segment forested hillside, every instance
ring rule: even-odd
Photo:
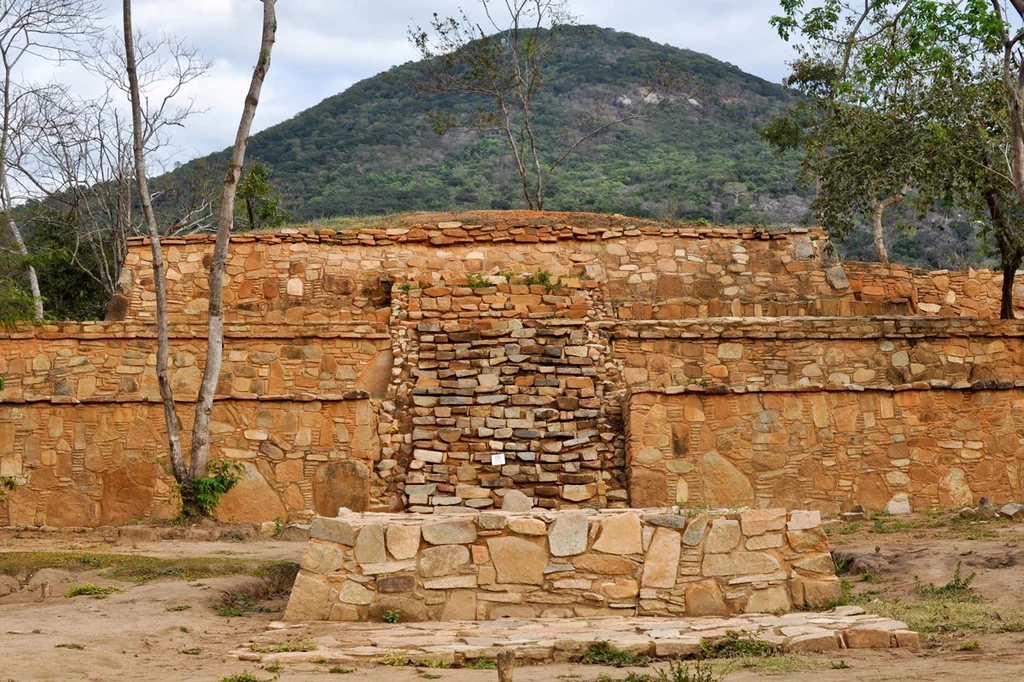
[[[558,152],[581,129],[575,122],[591,113],[595,104],[610,110],[635,97],[658,69],[681,76],[680,86],[646,119],[619,126],[588,143],[555,174],[546,209],[622,213],[667,218],[705,219],[720,222],[798,222],[807,220],[807,193],[796,186],[797,159],[777,157],[759,138],[757,131],[792,100],[784,89],[710,57],[607,29],[583,27],[573,32],[547,74],[547,84],[536,100],[534,122],[545,149]],[[453,97],[448,103],[415,88],[422,75],[421,65],[411,62],[365,80],[251,139],[250,156],[267,164],[291,214],[298,219],[417,210],[450,210],[522,207],[523,199],[503,140],[489,131],[457,131],[441,137],[434,133],[424,109],[451,106],[466,112],[478,103]]]

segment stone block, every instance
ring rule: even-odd
[[[308,546],[300,564],[301,569],[320,574],[325,574],[340,570],[344,563],[344,554],[340,548],[324,542],[311,541]]]
[[[296,622],[325,620],[329,614],[329,598],[331,589],[329,584],[324,580],[308,573],[300,572],[297,576],[292,588],[284,616],[284,620],[290,622]]]
[[[310,530],[310,535],[312,539],[320,539],[348,546],[354,546],[356,534],[352,526],[346,521],[342,519],[318,516],[313,519]]]
[[[544,581],[544,570],[548,562],[548,553],[541,547],[527,540],[513,537],[488,538],[487,544],[497,575],[497,583],[502,584],[523,584],[542,585]]]
[[[374,601],[374,592],[354,581],[348,580],[343,583],[338,589],[338,595],[337,600],[342,603],[358,605],[368,605]]]
[[[704,550],[706,554],[729,553],[738,546],[742,536],[739,522],[727,519],[715,519],[711,524],[711,529],[704,543]]]
[[[745,613],[773,613],[790,610],[792,606],[791,596],[788,587],[784,585],[777,585],[759,589],[754,589],[750,595],[744,608]]]
[[[548,534],[549,550],[552,556],[561,557],[578,555],[586,551],[589,531],[589,525],[585,512],[571,512],[558,515],[551,524]]]
[[[477,536],[476,528],[471,521],[450,521],[423,525],[422,530],[423,539],[427,542],[434,545],[451,544],[467,544],[476,540]]]
[[[854,627],[844,631],[845,640],[848,648],[853,649],[871,649],[875,648],[882,649],[890,648],[892,632],[890,630],[875,628],[868,626]]]
[[[712,579],[707,579],[687,584],[685,590],[685,599],[686,615],[691,616],[705,616],[726,615],[730,613],[729,607],[725,600],[725,596],[716,580]]]
[[[416,586],[416,578],[412,575],[394,575],[381,577],[377,579],[377,591],[382,594],[407,593],[413,592]]]
[[[405,525],[393,524],[388,526],[386,533],[386,546],[392,557],[397,560],[407,560],[415,557],[420,546],[420,527],[416,525]]]
[[[508,529],[510,532],[522,535],[541,536],[546,535],[548,531],[547,525],[543,520],[536,518],[511,518],[508,522]]]
[[[419,574],[424,577],[437,577],[459,573],[461,568],[469,564],[470,560],[470,553],[467,547],[459,545],[444,545],[436,547],[432,547],[422,550],[419,562]]]
[[[839,639],[834,631],[826,630],[823,629],[816,632],[808,632],[789,638],[785,646],[787,651],[793,653],[831,651],[837,650],[841,648]]]
[[[747,509],[740,513],[740,523],[743,535],[748,537],[760,535],[767,532],[785,529],[787,521],[786,509]]]
[[[598,554],[586,554],[573,559],[573,565],[580,571],[604,575],[633,575],[642,565],[626,557]]]
[[[363,526],[360,530],[355,543],[355,560],[361,564],[379,564],[387,561],[385,546],[384,528],[380,525],[375,524]]]
[[[617,555],[642,554],[642,532],[640,518],[634,511],[608,517],[603,521],[599,537],[592,547],[594,551]]]
[[[789,520],[786,526],[788,531],[797,531],[814,529],[820,527],[821,523],[821,516],[820,511],[792,511],[789,516]]]
[[[709,516],[706,514],[699,514],[690,520],[682,537],[682,544],[693,547],[698,546],[702,541],[706,530],[709,524]]]
[[[533,506],[533,500],[521,492],[514,490],[506,490],[502,498],[502,511],[513,512],[527,512],[531,510]]]
[[[774,573],[780,569],[780,565],[777,559],[768,554],[760,552],[745,552],[741,551],[728,554],[705,554],[702,564],[703,575],[711,577],[741,575],[753,575]]]
[[[670,588],[674,587],[679,569],[679,560],[681,552],[681,538],[679,533],[667,528],[659,527],[655,531],[646,554],[641,583],[644,587],[663,588]]]

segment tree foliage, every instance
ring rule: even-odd
[[[286,224],[290,219],[290,215],[281,206],[281,200],[269,180],[271,173],[267,165],[255,160],[250,166],[248,172],[244,174],[238,185],[235,216],[237,230],[247,231],[277,227]]]

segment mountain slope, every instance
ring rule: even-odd
[[[792,101],[790,92],[708,56],[607,29],[581,27],[546,74],[548,82],[536,101],[535,127],[545,147],[553,152],[563,148],[566,137],[577,132],[573,122],[597,104],[613,108],[620,97],[631,97],[660,66],[697,82],[700,87],[658,110],[650,119],[618,126],[586,144],[555,173],[546,207],[555,210],[582,210],[734,222],[797,222],[807,218],[805,193],[796,186],[797,157],[779,159],[759,139],[756,131]],[[492,132],[462,131],[439,137],[433,132],[424,109],[449,105],[468,112],[476,103],[455,97],[447,102],[415,90],[415,82],[423,76],[420,65],[411,62],[365,80],[282,123],[251,137],[249,156],[267,163],[288,209],[296,219],[418,210],[453,210],[521,207],[524,203],[502,139]],[[187,164],[178,174],[205,162],[220,168],[224,152]]]

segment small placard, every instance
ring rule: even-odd
[[[497,454],[491,454],[491,465],[505,465],[505,456],[502,452]]]

